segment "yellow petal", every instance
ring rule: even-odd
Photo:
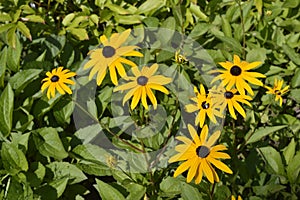
[[[194,164],[189,160],[187,160],[187,161],[183,163],[178,167],[174,173],[174,177],[176,177],[181,174],[185,171],[189,169],[187,168],[190,168],[191,164]]]
[[[208,133],[208,126],[206,125],[202,128],[200,136],[201,143],[204,143],[206,140]]]
[[[72,94],[72,92],[70,88],[66,85],[63,83],[59,83],[59,84],[63,90],[67,92],[68,94]]]
[[[118,81],[115,67],[114,65],[110,65],[109,68],[110,76],[111,80],[114,85],[118,85]]]
[[[146,91],[149,98],[152,103],[152,104],[155,110],[157,107],[157,101],[155,96],[150,88],[146,86]]]
[[[220,136],[221,132],[219,131],[217,131],[211,135],[206,144],[207,144],[207,146],[211,147],[211,146],[215,144],[215,143],[218,139]]]
[[[253,62],[247,65],[244,69],[244,70],[248,70],[253,69],[257,67],[263,63],[259,61],[256,62]]]
[[[201,161],[198,166],[197,172],[195,176],[196,178],[195,179],[195,183],[198,184],[202,181],[203,174],[202,170],[203,171],[201,163]]]
[[[188,129],[191,136],[196,145],[196,146],[200,146],[201,144],[201,142],[197,133],[197,132],[192,125],[188,124]]]
[[[232,101],[234,108],[245,118],[246,118],[246,114],[244,110],[236,101]]]
[[[46,81],[48,82],[44,82],[42,85],[41,89],[42,93],[46,88],[50,86],[51,82],[52,81]]]
[[[169,94],[169,92],[165,87],[158,84],[155,84],[151,83],[146,85],[148,86],[146,87],[152,88],[152,89],[160,91],[166,94]]]
[[[195,112],[195,111],[199,110],[198,106],[194,104],[189,104],[185,106],[185,110],[189,113]]]
[[[148,84],[152,84],[150,83],[162,85],[168,84],[173,81],[171,80],[173,79],[160,75],[154,75],[156,76],[151,76],[148,81]]]
[[[237,118],[234,111],[232,101],[228,101],[228,105],[227,103],[229,111],[229,112],[234,119],[236,120]]]
[[[142,87],[142,93],[141,98],[142,100],[142,104],[147,111],[148,109],[148,108],[146,96],[147,96],[146,93],[146,87],[142,86],[141,89]]]
[[[120,57],[119,59],[118,57],[119,62],[120,62],[124,63],[133,67],[137,67],[137,65],[133,62],[124,58]]]
[[[113,91],[115,92],[118,91],[122,91],[126,90],[131,89],[138,86],[136,82],[137,81],[132,81],[127,83],[126,83],[122,85],[120,85],[116,87],[115,87]]]
[[[126,76],[126,72],[123,65],[121,63],[117,62],[114,63],[115,65],[119,75],[122,77]]]
[[[143,54],[141,52],[135,51],[130,51],[132,52],[124,53],[123,56],[130,56],[143,57]]]
[[[131,107],[132,111],[137,105],[141,97],[142,89],[140,86],[135,92],[132,99]]]
[[[191,183],[191,181],[196,174],[199,163],[199,158],[195,157],[194,159],[191,159],[191,163],[192,161],[193,163],[190,168],[188,172],[187,179],[188,184],[190,181]]]
[[[133,88],[127,92],[123,99],[123,104],[124,106],[125,102],[129,100],[134,94],[138,87],[135,87]]]
[[[226,165],[220,161],[213,158],[210,158],[209,161],[211,163],[216,167],[221,170],[227,173],[231,174],[233,173],[231,169]]]
[[[212,183],[214,183],[214,179],[213,174],[209,165],[206,160],[207,159],[202,159],[202,163],[201,163],[203,166],[203,171],[208,180]]]

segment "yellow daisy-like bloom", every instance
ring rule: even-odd
[[[288,92],[289,88],[289,86],[287,86],[282,89],[283,84],[283,80],[279,80],[275,79],[274,85],[273,88],[267,86],[263,86],[267,89],[268,89],[267,94],[275,94],[275,101],[278,101],[279,99],[280,105],[281,107],[282,105],[282,95]]]
[[[191,140],[183,136],[176,137],[176,139],[181,141],[185,144],[176,145],[175,150],[180,153],[176,155],[169,159],[169,162],[185,161],[178,167],[174,173],[174,178],[181,174],[188,169],[187,180],[188,184],[195,176],[195,183],[198,184],[200,183],[204,174],[211,183],[214,183],[214,181],[219,182],[219,177],[212,165],[221,170],[227,173],[232,174],[232,170],[226,165],[217,159],[228,159],[231,157],[229,155],[223,152],[219,152],[227,149],[224,145],[218,144],[220,145],[213,146],[221,134],[219,130],[213,133],[209,139],[207,139],[208,133],[208,126],[206,125],[202,128],[201,133],[199,137],[195,129],[188,123],[188,129],[190,134],[193,140]]]
[[[73,85],[76,83],[68,78],[70,78],[76,75],[76,73],[74,72],[70,72],[70,70],[66,69],[63,70],[63,67],[59,67],[54,69],[53,68],[52,72],[47,72],[46,75],[49,76],[45,78],[41,81],[45,83],[43,83],[41,88],[42,92],[47,88],[48,88],[47,92],[47,96],[49,100],[51,97],[51,95],[54,99],[56,89],[57,89],[59,93],[63,95],[66,91],[68,94],[72,94],[72,92],[71,90],[65,83]]]
[[[232,195],[231,198],[231,200],[236,200],[235,196]],[[242,198],[239,194],[237,200],[242,200]]]
[[[120,91],[129,90],[123,99],[123,105],[133,96],[131,104],[131,109],[134,109],[137,105],[140,100],[142,101],[142,105],[148,110],[148,106],[146,97],[148,96],[153,105],[155,110],[157,107],[157,101],[155,96],[152,91],[152,89],[161,91],[162,92],[169,95],[169,91],[163,86],[161,85],[165,85],[171,82],[173,80],[170,78],[168,78],[162,75],[154,75],[156,72],[158,68],[158,64],[154,64],[150,67],[144,66],[141,71],[136,67],[132,68],[132,71],[134,75],[134,77],[129,77],[131,76],[126,77],[126,80],[130,80],[130,82],[124,84],[116,87],[113,91]]]
[[[105,35],[100,36],[100,40],[103,45],[103,48],[99,48],[94,50],[92,50],[88,53],[90,60],[84,65],[84,69],[88,69],[92,67],[92,69],[90,72],[89,77],[90,81],[97,72],[97,85],[101,85],[106,73],[108,67],[110,73],[110,77],[114,85],[118,85],[117,72],[122,77],[126,76],[126,73],[123,64],[124,63],[133,67],[138,66],[133,62],[121,56],[136,56],[141,57],[144,55],[140,52],[133,50],[140,47],[136,46],[120,46],[125,42],[129,36],[131,31],[130,29],[129,29],[120,34],[118,33],[113,33],[109,40]]]
[[[205,89],[203,85],[201,83],[200,88],[200,93],[196,87],[194,87],[194,91],[196,95],[196,97],[192,97],[191,99],[194,103],[193,104],[189,104],[185,106],[185,110],[190,113],[197,111],[199,111],[195,119],[195,125],[199,124],[202,129],[203,126],[207,115],[211,121],[215,123],[217,123],[216,117],[215,116],[221,117],[222,118],[223,116],[220,111],[218,111],[211,101],[211,99],[210,95],[207,95]]]
[[[239,57],[236,55],[234,55],[233,63],[228,61],[219,63],[222,67],[226,69],[227,70],[215,70],[211,71],[211,73],[220,72],[221,74],[215,77],[212,81],[212,83],[220,79],[222,80],[222,84],[225,86],[227,90],[229,90],[234,86],[236,87],[240,94],[245,94],[245,90],[249,92],[251,95],[255,95],[252,89],[247,82],[248,82],[255,85],[263,86],[263,83],[259,80],[256,78],[265,78],[266,76],[260,73],[256,72],[249,72],[248,70],[255,68],[261,64],[262,63],[258,61],[256,62],[249,63],[245,61],[241,61]]]
[[[243,108],[238,102],[243,103],[248,105],[248,106],[252,107],[252,105],[247,101],[253,99],[249,96],[245,95],[237,94],[237,90],[235,89],[226,90],[224,87],[220,86],[218,87],[214,86],[210,91],[211,98],[214,106],[220,108],[220,112],[223,112],[227,105],[229,112],[234,119],[237,119],[234,109],[238,111],[245,119],[246,115],[246,114]]]

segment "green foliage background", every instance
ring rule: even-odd
[[[299,132],[300,128],[300,58],[299,54],[300,42],[300,0],[294,0],[209,0],[184,0],[152,0],[144,1],[122,0],[113,1],[109,0],[45,0],[40,1],[18,0],[2,0],[0,4],[0,131],[0,199],[48,199],[116,199],[229,199],[231,195],[240,195],[245,199],[257,200],[262,199],[296,199],[300,194],[299,178],[300,164]],[[184,176],[172,178],[176,163],[159,170],[154,169],[148,173],[126,173],[99,162],[112,154],[92,144],[82,144],[77,140],[85,137],[93,127],[86,127],[76,130],[72,116],[74,105],[71,98],[64,96],[49,100],[40,90],[42,79],[48,71],[60,65],[77,72],[89,51],[99,44],[99,38],[102,34],[109,36],[114,32],[121,32],[129,28],[137,30],[143,27],[157,27],[175,30],[193,38],[207,50],[215,63],[232,59],[233,53],[250,62],[262,60],[263,66],[256,70],[266,75],[265,84],[272,85],[275,78],[284,79],[286,84],[290,86],[290,91],[285,97],[281,108],[271,95],[266,95],[263,88],[257,88],[252,108],[246,107],[247,119],[235,121],[227,116],[220,143],[227,144],[232,159],[226,162],[235,174],[231,175],[220,174],[221,181],[214,186],[205,180],[198,185],[186,183]],[[112,116],[110,106],[110,98],[113,86],[108,80],[97,89],[95,104],[88,105],[97,107],[96,117],[107,133],[115,126],[109,120]],[[165,96],[161,103],[167,106],[169,124],[165,128],[165,132],[176,133],[180,119],[180,111],[173,96]],[[144,143],[148,150],[161,149],[167,140],[173,139],[163,132]],[[148,52],[148,60],[156,58],[162,63],[172,59],[174,55],[167,56],[164,51]],[[186,68],[183,73],[195,85],[199,85],[201,79],[199,73],[194,73],[196,69]],[[141,147],[137,141],[124,138],[134,147]],[[112,137],[114,143],[126,149],[123,143]],[[140,167],[148,163],[135,163]],[[134,117],[139,118],[139,112]]]

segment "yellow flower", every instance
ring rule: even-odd
[[[279,80],[275,79],[274,85],[273,88],[266,86],[264,87],[269,90],[265,93],[270,94],[275,94],[275,101],[280,101],[280,106],[282,106],[282,95],[288,92],[289,88],[289,86],[287,86],[282,89],[283,84],[283,80]]]
[[[165,77],[162,75],[154,75],[156,72],[158,68],[158,64],[154,64],[150,67],[144,66],[140,72],[138,68],[139,67],[133,67],[132,70],[134,77],[129,77],[131,76],[126,77],[126,80],[130,80],[130,82],[124,84],[116,87],[113,91],[120,91],[129,90],[123,99],[123,105],[133,96],[131,104],[131,109],[134,109],[137,105],[140,100],[142,101],[142,105],[148,110],[148,106],[146,97],[148,96],[153,105],[155,110],[157,107],[157,101],[155,96],[152,91],[152,89],[161,91],[162,92],[169,95],[169,91],[163,86],[161,85],[165,85],[171,82],[173,80],[170,78]]]
[[[176,63],[181,64],[182,64],[188,61],[186,57],[185,56],[180,54],[180,50],[179,50],[175,52],[175,59]]]
[[[191,182],[191,181],[195,176],[195,183],[197,184],[201,182],[203,173],[212,184],[214,181],[219,182],[219,178],[215,170],[212,165],[221,170],[227,173],[233,174],[232,173],[231,169],[226,165],[217,159],[229,159],[230,157],[227,153],[219,152],[227,149],[224,145],[218,144],[220,145],[213,146],[215,142],[216,142],[220,135],[220,130],[213,133],[209,139],[207,139],[208,133],[208,126],[206,125],[202,128],[201,133],[199,137],[195,129],[188,123],[188,129],[191,136],[192,140],[183,136],[179,136],[175,138],[185,143],[176,146],[175,149],[179,153],[169,159],[169,162],[185,161],[178,167],[174,173],[174,178],[181,174],[188,169],[187,182]]]
[[[236,94],[238,90],[234,89],[226,90],[225,88],[221,86],[217,87],[214,86],[210,91],[211,98],[214,106],[218,108],[220,108],[220,112],[223,112],[227,105],[229,112],[234,119],[237,119],[234,109],[238,111],[245,119],[246,115],[246,114],[243,108],[238,102],[243,103],[248,105],[248,106],[252,107],[252,105],[247,101],[253,99],[249,96],[246,95]]]
[[[221,74],[215,77],[212,81],[212,83],[220,79],[221,79],[224,86],[226,86],[226,89],[229,90],[234,86],[236,87],[240,94],[245,94],[245,90],[249,92],[251,95],[255,95],[254,94],[252,89],[247,82],[251,83],[256,85],[263,86],[263,83],[259,80],[256,78],[265,78],[266,76],[260,73],[256,72],[249,72],[248,70],[255,68],[261,64],[262,63],[258,61],[256,62],[249,63],[245,61],[240,61],[240,58],[236,55],[234,55],[233,63],[232,63],[228,61],[219,63],[222,67],[226,69],[227,70],[215,70],[211,71],[211,73],[220,72]]]
[[[101,84],[106,74],[107,67],[110,73],[110,77],[113,83],[117,86],[118,82],[116,70],[121,77],[124,77],[126,74],[123,64],[124,63],[133,67],[138,66],[133,62],[121,56],[136,56],[141,57],[144,55],[139,52],[133,50],[140,47],[136,46],[121,46],[126,40],[129,37],[131,30],[129,29],[120,34],[118,33],[113,33],[109,40],[105,35],[100,36],[100,40],[103,45],[103,48],[99,48],[94,50],[92,50],[88,53],[90,60],[84,65],[84,69],[88,69],[92,67],[92,69],[90,72],[89,77],[90,81],[97,72],[97,85],[101,85]]]
[[[76,75],[76,73],[74,72],[70,72],[70,70],[66,69],[63,70],[63,67],[59,67],[54,69],[53,68],[52,72],[47,72],[46,75],[49,76],[45,78],[41,81],[45,83],[43,83],[41,88],[42,92],[48,87],[47,94],[48,99],[50,99],[52,95],[53,99],[55,96],[55,90],[57,89],[60,94],[65,94],[66,91],[68,94],[72,94],[72,92],[71,90],[65,83],[73,85],[76,83],[68,78],[70,78]]]
[[[194,87],[194,91],[196,95],[196,97],[192,97],[191,100],[195,102],[193,104],[189,104],[185,106],[185,110],[190,113],[192,112],[199,111],[195,119],[195,125],[199,124],[201,128],[203,126],[207,115],[211,121],[215,123],[217,123],[215,116],[221,117],[222,118],[223,116],[220,111],[217,110],[212,104],[210,95],[206,95],[206,92],[204,87],[201,83],[200,88],[200,93],[196,87]]]
[[[237,200],[242,200],[242,198],[239,194]],[[231,199],[232,200],[236,200],[236,199],[232,194]]]

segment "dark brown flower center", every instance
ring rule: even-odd
[[[207,109],[211,106],[210,105],[208,102],[204,101],[205,102],[202,102],[201,106],[203,109]]]
[[[234,95],[231,91],[226,91],[224,94],[225,98],[227,99],[231,99]]]
[[[105,58],[109,58],[115,55],[115,51],[116,52],[114,48],[110,46],[105,46],[102,51],[102,53]]]
[[[144,76],[139,76],[137,79],[137,83],[142,86],[145,86],[147,84],[148,80],[148,78]]]
[[[275,90],[275,94],[280,95],[281,95],[281,94],[280,90]]]
[[[59,81],[59,76],[55,75],[53,76],[52,76],[50,80],[52,81],[50,82],[55,82]]]
[[[242,71],[240,67],[235,65],[231,67],[230,71],[231,75],[235,76],[239,76],[240,75]]]
[[[201,158],[206,158],[209,154],[210,153],[210,149],[208,147],[204,146],[199,146],[196,150],[197,155]]]

